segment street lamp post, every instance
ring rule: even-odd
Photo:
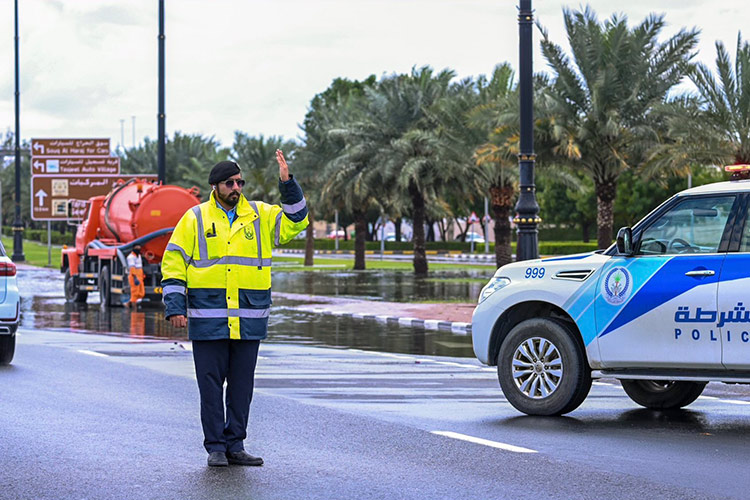
[[[532,35],[533,25],[533,12],[531,6],[531,0],[520,0],[519,19],[519,80],[520,102],[520,148],[519,159],[520,181],[520,192],[518,201],[516,205],[516,215],[514,221],[518,228],[517,260],[520,261],[538,258],[538,225],[541,220],[538,215],[539,209],[535,194],[534,174],[535,156],[533,142],[533,39]]]
[[[166,173],[165,168],[165,80],[165,45],[164,22],[164,0],[159,0],[159,12],[158,63],[158,123],[158,180],[160,184],[165,184],[165,177]]]
[[[25,260],[25,256],[23,252],[23,223],[21,217],[21,188],[20,177],[21,161],[20,138],[20,101],[19,78],[19,36],[18,13],[18,0],[15,0],[15,130],[15,217],[13,225],[14,241],[14,247],[11,259],[16,262],[20,262]]]

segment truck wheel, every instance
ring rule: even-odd
[[[512,329],[501,346],[498,356],[498,376],[501,388],[508,401],[518,410],[529,415],[561,415],[572,411],[578,407],[587,396],[592,384],[591,371],[588,365],[583,347],[574,338],[574,333],[561,323],[548,319],[530,319],[520,323]]]
[[[2,335],[0,338],[0,365],[6,365],[10,364],[12,360],[14,355],[16,339],[15,335]]]
[[[101,305],[108,307],[110,306],[111,290],[111,284],[108,266],[102,266],[100,270],[98,284],[99,288],[99,292]]]
[[[79,291],[75,288],[74,279],[70,272],[70,269],[67,269],[65,273],[64,282],[64,289],[66,301],[70,302],[74,302],[83,303],[87,301],[88,292],[84,291]]]
[[[620,380],[622,386],[628,396],[636,403],[649,409],[675,409],[684,407],[695,401],[702,393],[707,383],[703,382],[651,380]]]

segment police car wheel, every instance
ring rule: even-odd
[[[636,403],[649,409],[675,409],[684,407],[695,401],[702,394],[707,382],[670,381],[648,380],[620,380],[622,386],[628,396]]]
[[[564,323],[549,319],[530,319],[520,323],[512,329],[501,346],[498,356],[498,378],[504,394],[510,403],[521,412],[531,415],[559,415],[573,411],[584,401],[591,387],[591,372],[582,346],[575,340],[574,335]]]

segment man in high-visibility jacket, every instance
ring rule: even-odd
[[[128,279],[130,286],[130,298],[126,305],[128,307],[137,307],[137,303],[145,296],[145,291],[143,267],[141,253],[141,245],[135,245],[127,258],[128,274]]]
[[[244,183],[239,166],[235,162],[223,161],[214,166],[209,176],[212,192],[209,200],[187,211],[175,228],[162,260],[162,281],[165,316],[176,328],[188,326],[201,401],[201,419],[209,466],[244,465],[262,465],[263,460],[247,453],[243,447],[253,389],[255,368],[260,340],[266,338],[271,296],[271,252],[273,247],[289,242],[308,225],[307,209],[301,188],[290,174],[282,152],[277,150],[282,206],[247,200],[242,194]],[[223,383],[227,381],[225,410],[223,398]]]

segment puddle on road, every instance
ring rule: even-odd
[[[389,323],[294,311],[288,308],[300,303],[275,298],[269,322],[269,342],[305,344],[408,354],[419,354],[461,357],[474,357],[470,336],[454,334],[450,332],[408,328]],[[21,327],[29,329],[61,329],[82,332],[92,332],[140,338],[186,339],[185,329],[176,330],[164,320],[162,306],[147,306],[135,311],[119,308],[102,309],[96,297],[90,297],[87,304],[66,303],[63,294],[63,277],[58,271],[47,269],[22,269],[17,273],[22,300]],[[401,273],[334,273],[274,273],[274,291],[326,295],[348,296],[393,301],[440,289],[445,293],[474,293],[473,288],[482,284],[426,281],[419,283],[411,276],[399,276]]]
[[[431,272],[428,278],[415,278],[412,272],[392,272],[375,271],[353,272],[279,272],[273,274],[273,290],[280,292],[349,297],[397,302],[442,301],[451,300],[465,302],[475,302],[482,288],[494,272],[494,267],[487,270],[447,272]]]

